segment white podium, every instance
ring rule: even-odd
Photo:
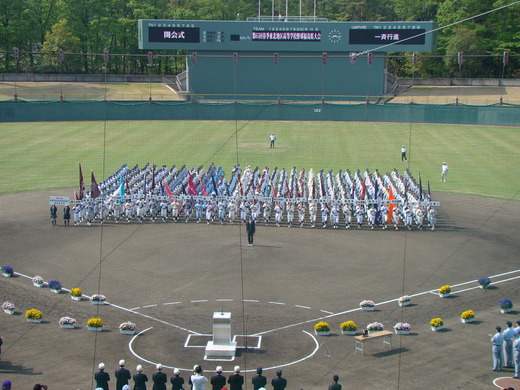
[[[232,342],[231,331],[231,312],[213,312],[213,340],[208,342],[205,351],[205,359],[210,359],[215,360],[222,358],[226,360],[233,360],[236,352],[236,342]]]

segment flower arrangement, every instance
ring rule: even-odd
[[[374,307],[375,305],[375,303],[373,301],[369,300],[364,300],[360,302],[359,306],[362,307]]]
[[[442,327],[444,324],[443,320],[440,318],[432,318],[430,322],[431,327],[436,328]]]
[[[446,285],[439,288],[438,293],[441,294],[450,294],[451,292],[451,287],[450,285]]]
[[[99,318],[90,318],[87,322],[87,326],[93,328],[99,328],[103,327],[103,321]]]
[[[405,296],[401,296],[398,300],[398,302],[402,303],[406,302],[410,302],[411,301],[411,297],[407,295],[403,295]]]
[[[90,300],[93,302],[104,302],[106,299],[107,298],[103,295],[99,294],[95,294],[91,296]]]
[[[124,322],[119,325],[119,329],[125,331],[135,331],[136,329],[136,324],[129,321],[125,321],[127,322]]]
[[[72,288],[70,291],[70,295],[73,297],[81,297],[82,295],[82,290],[79,288]]]
[[[12,275],[14,271],[12,267],[10,266],[2,266],[0,269],[1,274],[8,277],[12,276]]]
[[[34,285],[42,286],[44,282],[44,278],[38,275],[37,275],[32,278],[32,281]]]
[[[315,332],[328,332],[330,331],[330,327],[328,323],[322,321],[315,324],[314,329]]]
[[[52,280],[48,282],[48,284],[49,288],[53,290],[61,290],[62,286],[62,285],[59,281],[55,280]]]
[[[15,306],[13,302],[9,301],[4,301],[2,304],[2,309],[5,310],[15,310]]]
[[[470,320],[474,318],[475,316],[475,315],[474,311],[470,310],[469,310],[462,312],[460,318],[466,320]]]
[[[373,332],[380,331],[384,330],[384,326],[382,323],[376,322],[372,322],[374,323],[370,323],[367,325],[367,329],[369,332]]]
[[[411,331],[411,325],[407,323],[402,322],[398,322],[393,326],[394,330],[403,331]]]
[[[477,280],[477,281],[482,288],[487,288],[491,283],[491,279],[488,277],[482,277]]]
[[[36,320],[41,320],[43,316],[42,312],[36,309],[30,309],[26,311],[25,316],[27,319]]]
[[[504,311],[508,310],[510,311],[513,307],[513,302],[508,299],[503,299],[499,304],[500,309]]]
[[[76,321],[74,318],[69,317],[65,316],[65,317],[60,318],[59,323],[61,325],[75,325]]]
[[[342,323],[341,322],[340,327],[341,331],[348,332],[353,332],[357,330],[357,324],[353,321],[347,321]]]

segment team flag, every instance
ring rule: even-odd
[[[192,195],[197,195],[197,192],[193,181],[193,177],[190,172],[189,174],[188,172],[188,192]]]
[[[119,202],[120,204],[124,202],[123,201],[125,193],[125,182],[123,178],[123,176],[121,173],[120,178],[119,196],[120,196]]]
[[[391,224],[394,209],[395,205],[394,203],[389,203],[388,206],[387,223],[390,224]],[[388,200],[391,201],[395,200],[392,187],[390,187],[389,190],[388,196]]]
[[[91,171],[91,198],[94,199],[95,199],[101,195],[99,188],[94,175],[93,171]]]
[[[174,195],[170,188],[169,187],[164,181],[163,179],[163,185],[166,192],[169,197],[173,196]]]
[[[81,163],[79,163],[79,198],[76,199],[78,200],[82,200],[84,196],[85,187],[84,182],[81,165]]]
[[[420,194],[419,199],[421,202],[423,199],[423,197],[422,182],[420,173],[420,169],[419,171],[419,190]]]

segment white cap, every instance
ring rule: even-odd
[[[223,369],[221,366],[217,366],[216,368],[216,372],[219,373],[220,373],[224,370]]]
[[[178,375],[180,372],[181,371],[177,368],[176,367],[173,371],[174,375]]]
[[[122,389],[123,390],[131,390],[131,387],[127,384],[123,386]]]
[[[138,364],[140,365],[137,365],[136,369],[138,372],[142,372],[143,370],[143,369],[142,365]]]
[[[158,364],[157,363],[156,368],[158,371],[162,370],[163,367],[162,364]]]
[[[234,372],[236,373],[240,372],[240,365],[239,367],[238,365],[234,367]]]
[[[126,363],[124,359],[121,359],[119,362],[119,366],[124,366]]]
[[[105,368],[105,364],[103,363],[99,363],[98,367],[101,371],[102,370]]]

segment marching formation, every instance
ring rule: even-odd
[[[265,167],[264,169],[235,166],[227,179],[223,169],[212,164],[206,170],[202,167],[189,169],[185,166],[179,167],[135,166],[131,169],[125,164],[115,173],[98,185],[92,172],[90,191],[85,191],[80,164],[80,190],[72,209],[75,227],[83,222],[89,225],[95,222],[105,223],[109,221],[130,223],[147,221],[213,223],[246,223],[250,218],[259,223],[301,227],[308,226],[359,228],[382,229],[403,227],[410,230],[414,227],[421,230],[428,224],[431,230],[435,230],[438,202],[432,201],[428,182],[428,191],[423,191],[421,179],[418,184],[407,169],[402,175],[396,169],[383,175],[377,170],[373,173],[368,170],[352,173],[348,170],[337,172],[321,170],[315,173],[313,169],[297,171],[295,167],[291,170]]]

